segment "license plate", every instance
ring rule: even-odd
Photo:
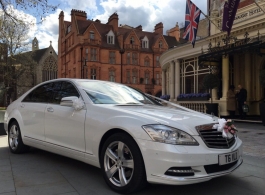
[[[236,151],[229,153],[219,155],[219,165],[223,165],[231,163],[237,161],[239,157],[239,153],[237,149]]]

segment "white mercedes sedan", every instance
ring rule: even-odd
[[[77,79],[55,79],[37,85],[7,107],[4,119],[4,126],[7,133],[10,151],[17,154],[28,151],[31,146],[76,159],[100,168],[106,182],[111,189],[119,193],[131,193],[142,189],[147,182],[160,184],[181,185],[202,182],[231,173],[242,164],[242,142],[235,133],[232,137],[224,137],[219,129],[214,128],[218,123],[218,118],[191,110],[162,100],[156,100],[152,97],[137,90],[121,84],[104,81]]]

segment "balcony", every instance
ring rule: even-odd
[[[156,53],[161,53],[167,51],[167,48],[155,48],[152,50]]]
[[[139,46],[134,44],[126,44],[125,47],[126,50],[139,50]]]
[[[101,41],[96,39],[83,39],[83,43],[85,44],[94,45],[100,45]]]

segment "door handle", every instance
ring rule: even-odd
[[[23,108],[25,107],[25,104],[21,104],[20,107]]]
[[[47,110],[49,112],[53,112],[55,110],[51,107],[48,107]]]

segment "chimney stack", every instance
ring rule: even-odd
[[[161,22],[155,25],[155,30],[154,28],[155,33],[157,33],[163,35],[163,23]]]
[[[118,22],[119,18],[118,20],[118,15],[116,12],[114,13],[109,17],[108,22],[107,24],[112,25],[114,33],[115,31],[115,34],[118,30]]]

